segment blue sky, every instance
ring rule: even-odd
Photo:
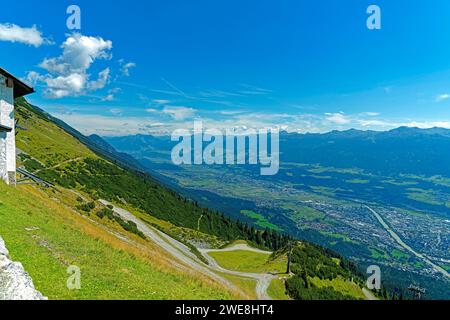
[[[385,130],[404,125],[424,127],[440,126],[450,128],[450,4],[447,0],[422,1],[340,0],[314,1],[270,1],[266,0],[188,1],[84,1],[11,1],[0,13],[0,58],[2,67],[33,84],[38,91],[29,100],[88,134],[121,135],[140,133],[165,134],[178,127],[192,127],[195,119],[201,119],[209,126],[219,128],[237,126],[257,127],[278,126],[290,131],[319,132],[352,128]],[[382,30],[369,30],[366,26],[366,9],[371,4],[377,4],[382,10]],[[81,8],[82,28],[75,32],[66,28],[66,8],[74,3]]]

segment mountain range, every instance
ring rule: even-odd
[[[359,130],[335,131],[323,134],[303,134],[282,132],[280,138],[280,162],[290,162],[321,165],[339,168],[359,168],[371,173],[382,175],[396,175],[404,173],[430,175],[450,175],[450,169],[447,164],[450,163],[450,130],[442,128],[423,129],[408,127],[402,127],[389,131],[363,131]],[[117,149],[142,159],[153,154],[168,155],[175,144],[168,136],[134,135],[136,136],[112,137],[103,137],[107,142]],[[95,135],[93,139],[99,139]]]

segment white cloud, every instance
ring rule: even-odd
[[[12,24],[5,23],[0,25],[0,41],[17,42],[25,44],[36,47],[39,47],[44,44],[51,44],[52,42],[43,37],[41,30],[40,32],[35,25],[30,28],[26,28],[22,27]]]
[[[118,116],[122,114],[122,110],[118,108],[113,108],[109,110],[112,114]]]
[[[151,101],[154,103],[159,104],[168,104],[172,101],[168,100],[160,99],[156,99]]]
[[[97,80],[90,81],[89,69],[96,60],[101,59],[111,59],[112,42],[98,37],[91,37],[82,35],[78,33],[73,33],[67,37],[66,41],[61,45],[62,52],[61,56],[44,59],[39,66],[49,73],[42,75],[35,72],[30,72],[27,77],[31,80],[42,82],[47,85],[46,94],[52,98],[60,98],[70,96],[79,96],[84,94],[88,91],[95,91],[104,88],[108,82],[110,77],[110,69],[106,68],[98,74]]]
[[[360,115],[371,117],[375,117],[380,115],[380,113],[374,112],[365,112]]]
[[[366,127],[387,127],[396,126],[392,124],[394,123],[384,121],[382,120],[359,120],[358,122],[361,126]]]
[[[146,127],[148,127],[152,128],[159,127],[164,127],[168,125],[165,123],[151,123],[151,124]]]
[[[242,110],[221,110],[220,109],[219,114],[226,116],[232,116],[241,114],[248,113],[248,111]]]
[[[119,93],[123,90],[120,88],[114,88],[109,90],[108,91],[108,95],[101,99],[103,101],[109,102],[110,101],[114,101],[115,99],[115,94]]]
[[[450,121],[413,121],[406,123],[402,124],[402,126],[413,127],[424,129],[434,128],[436,127],[441,128],[450,129]]]
[[[75,72],[82,73],[89,69],[93,62],[97,59],[107,59],[111,58],[111,54],[109,52],[112,48],[112,42],[105,40],[100,37],[95,37],[85,36],[75,32],[74,34],[70,35],[62,45],[63,52],[61,56],[54,58],[46,59],[41,63],[41,67],[52,73],[71,73]]]
[[[196,111],[195,109],[187,107],[169,106],[168,106],[163,109],[163,113],[168,115],[177,121],[185,120],[186,119],[191,118],[195,115]]]
[[[450,98],[450,94],[444,93],[445,94],[441,94],[436,97],[436,102],[441,102]]]
[[[269,94],[273,92],[272,90],[266,89],[251,85],[246,84],[242,84],[240,85],[246,89],[238,92],[240,93],[238,94],[249,95],[265,95]]]
[[[35,85],[41,80],[42,80],[42,76],[38,73],[34,71],[29,71],[27,75],[25,81],[34,86]]]
[[[111,69],[107,68],[106,69],[100,72],[97,80],[89,82],[88,85],[88,89],[93,91],[97,90],[102,89],[106,86],[110,78],[110,70]]]
[[[106,102],[110,102],[115,100],[115,98],[113,94],[109,94],[107,95],[101,99],[102,101]]]
[[[332,114],[292,114],[261,112],[256,112],[231,116],[225,119],[220,119],[209,117],[200,110],[184,107],[169,107],[176,108],[193,109],[183,115],[179,112],[174,116],[175,109],[148,109],[146,114],[142,116],[128,117],[124,116],[120,111],[125,110],[130,106],[113,106],[106,115],[65,113],[60,112],[54,115],[63,119],[76,128],[88,134],[95,133],[102,135],[111,136],[137,134],[170,135],[175,129],[183,129],[192,130],[195,114],[202,120],[205,128],[213,128],[221,130],[236,128],[278,128],[289,132],[308,133],[322,133],[334,130],[345,130],[353,128],[363,130],[389,130],[403,126],[423,128],[441,127],[450,129],[450,121],[438,120],[417,121],[409,119],[388,119],[358,118],[361,114],[351,114],[346,117],[352,121],[344,125],[331,122],[327,120]],[[172,118],[167,120],[168,115]]]
[[[199,93],[199,94],[201,97],[210,98],[217,98],[236,97],[241,97],[244,95],[242,94],[233,92],[229,92],[220,90],[214,90],[216,89],[212,90],[205,90]]]
[[[410,127],[424,129],[434,128],[436,127],[441,128],[450,129],[450,121],[402,121],[380,120],[359,120],[358,122],[362,127],[367,128],[377,129],[388,130],[400,127]]]
[[[51,113],[56,117],[64,121],[86,135],[97,134],[104,136],[119,136],[141,134],[165,135],[170,134],[180,126],[177,126],[173,123],[165,123],[151,117],[127,117],[120,114],[122,107],[117,107],[109,110],[109,115],[64,113],[59,112]],[[188,127],[188,123],[184,123],[180,127]],[[192,128],[192,123],[190,125]]]
[[[326,120],[339,125],[343,125],[351,123],[351,119],[349,118],[345,115],[341,113],[326,113]]]
[[[132,62],[125,63],[124,64],[122,60],[122,66],[121,71],[122,69],[122,74],[128,77],[129,75],[130,77],[130,70],[131,68],[135,68],[137,66],[136,63]]]
[[[49,76],[47,77],[40,77],[47,85],[48,94],[53,98],[61,98],[76,95],[80,95],[86,86],[86,78],[84,75],[75,73],[64,76],[63,75],[54,77]]]
[[[146,119],[119,117],[112,115],[106,116],[91,114],[74,114],[54,113],[54,116],[66,122],[86,134],[92,134],[94,133],[107,136],[111,136],[133,134],[141,133],[140,129],[146,123]]]

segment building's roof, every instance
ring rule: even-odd
[[[12,79],[14,84],[14,98],[16,98],[24,96],[35,92],[34,89],[29,86],[2,68],[0,66],[0,74],[1,74],[6,77]]]
[[[0,125],[0,132],[11,132],[12,130],[13,129],[2,125]]]

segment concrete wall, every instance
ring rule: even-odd
[[[0,173],[5,174],[2,172],[6,171],[8,177],[0,177],[8,183],[15,184],[16,162],[15,128],[14,111],[14,106],[13,89],[6,86],[6,78],[0,74],[0,124],[7,127],[12,128],[11,132],[0,135],[0,158],[0,165],[4,167],[0,169]],[[4,168],[5,164],[6,164],[6,168]]]
[[[0,301],[7,300],[48,300],[40,292],[35,289],[32,279],[24,269],[21,263],[11,261],[8,251],[2,238],[0,236]]]
[[[0,132],[0,180],[7,181],[8,181],[8,174],[6,160],[6,132]]]

